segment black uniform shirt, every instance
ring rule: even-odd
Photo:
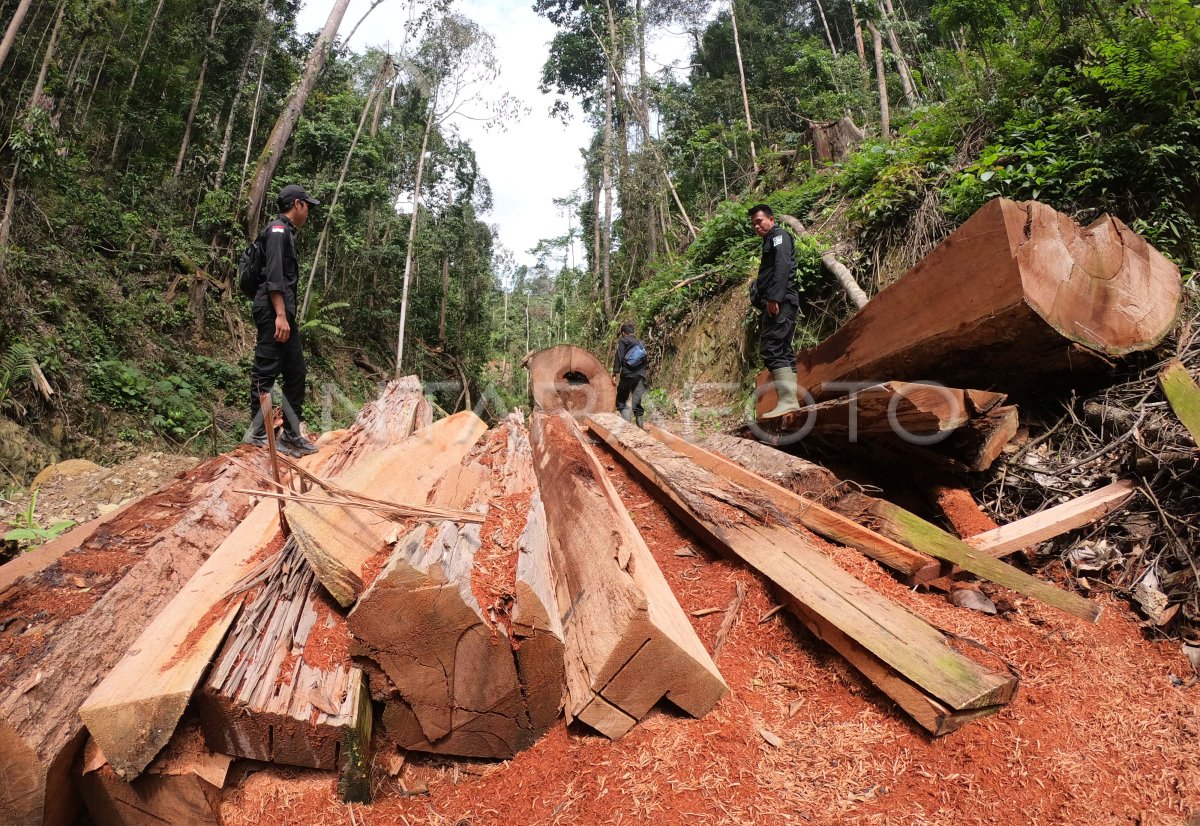
[[[280,215],[265,228],[263,281],[254,299],[254,307],[271,307],[270,292],[282,292],[286,312],[289,317],[295,318],[297,303],[297,288],[299,277],[298,259],[295,244],[295,227],[289,219]]]
[[[755,292],[763,307],[767,301],[775,301],[781,304],[799,305],[799,292],[796,282],[796,264],[794,242],[790,234],[777,223],[763,239],[762,253],[758,275],[755,284]]]
[[[634,345],[641,343],[639,339],[632,335],[623,335],[618,339],[615,356],[613,372],[629,378],[636,377],[645,378],[648,362],[648,357],[637,368],[632,368],[625,364],[625,356]]]

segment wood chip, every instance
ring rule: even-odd
[[[789,704],[788,713],[788,717],[791,718],[795,716],[804,704],[804,699],[798,699]]]
[[[758,732],[762,739],[774,748],[781,748],[784,744],[783,740],[778,736],[767,730],[760,728]]]
[[[696,555],[694,551],[688,546],[683,546],[675,550],[674,555],[678,557],[695,557]]]
[[[784,606],[782,605],[777,605],[762,616],[758,621],[760,625],[765,623],[783,610]]]
[[[699,618],[700,617],[707,616],[712,614],[721,612],[722,609],[713,607],[709,608],[699,609],[691,612],[691,616]]]

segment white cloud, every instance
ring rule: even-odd
[[[523,100],[532,111],[503,131],[485,131],[478,123],[460,119],[455,125],[475,150],[482,171],[492,187],[495,208],[484,219],[498,226],[500,243],[512,251],[519,263],[534,263],[527,253],[540,239],[566,234],[569,218],[560,215],[551,200],[577,190],[583,184],[581,149],[589,143],[590,131],[579,114],[566,125],[548,115],[551,98],[538,92],[542,68],[556,27],[532,11],[532,0],[463,0],[454,5],[455,10],[478,23],[495,38],[502,69],[497,88]],[[397,48],[403,39],[409,4],[403,0],[385,0],[358,30],[350,46],[355,49],[377,46]],[[659,34],[650,44],[649,72],[665,65],[685,63],[691,46],[688,36],[677,31]],[[307,2],[298,17],[298,30],[311,31],[321,28],[328,14],[329,2]],[[352,0],[341,29],[347,32],[369,7],[372,0]]]

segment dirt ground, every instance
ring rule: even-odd
[[[691,621],[710,651],[738,581],[748,585],[748,595],[717,662],[731,691],[705,719],[694,720],[661,706],[618,743],[560,724],[528,751],[502,763],[410,757],[397,778],[383,770],[387,757],[377,756],[374,805],[340,804],[333,773],[242,763],[225,795],[222,817],[226,824],[583,824],[915,824],[1062,824],[1176,826],[1200,821],[1200,684],[1177,644],[1149,642],[1128,606],[1104,594],[1092,594],[1106,609],[1094,626],[1000,589],[988,589],[1002,611],[996,618],[953,607],[940,595],[911,592],[856,552],[827,548],[837,562],[941,629],[978,642],[1007,663],[1022,680],[1018,698],[1000,713],[933,740],[853,669],[781,612],[763,621],[775,604],[764,584],[746,568],[710,555],[604,448],[598,448],[621,495],[686,613],[721,608]]]

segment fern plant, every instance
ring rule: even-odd
[[[19,417],[25,414],[25,408],[13,395],[15,388],[20,381],[32,378],[36,364],[32,349],[26,344],[16,341],[0,358],[0,413],[11,410]]]

